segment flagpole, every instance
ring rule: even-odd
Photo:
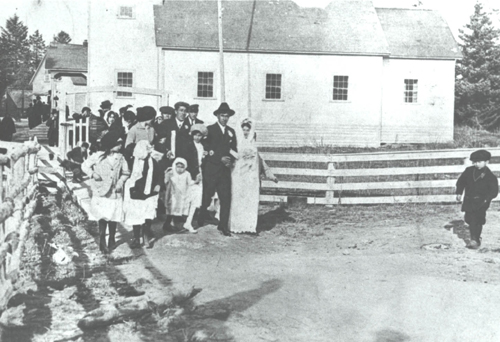
[[[218,23],[219,43],[219,47],[220,69],[220,92],[221,102],[226,102],[225,97],[225,87],[224,66],[223,43],[222,20],[222,7],[221,0],[217,0],[218,10]]]

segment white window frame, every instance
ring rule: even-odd
[[[135,19],[136,17],[136,10],[134,5],[129,5],[131,6],[118,6],[117,9],[117,18],[120,19]],[[132,13],[131,13],[132,15],[130,16],[126,16],[122,15],[122,8],[130,8]]]
[[[403,93],[403,102],[404,104],[413,105],[418,105],[419,103],[420,94],[419,85],[421,85],[421,83],[419,79],[414,77],[410,78],[411,77],[407,78],[404,78],[403,81],[404,88]],[[408,90],[407,83],[406,81],[415,81],[417,82],[411,83],[413,86],[411,90]],[[408,101],[406,100],[411,98],[406,94],[411,93],[413,93],[411,97],[412,101]],[[415,83],[416,85],[416,90],[415,87]],[[415,101],[412,100],[415,99]]]
[[[263,101],[274,102],[284,102],[285,87],[284,86],[284,73],[280,71],[270,71],[264,73],[264,88]],[[267,98],[267,75],[280,75],[281,77],[281,81],[280,90],[281,88],[280,94],[280,98]]]
[[[216,99],[217,88],[216,87],[217,82],[216,81],[216,72],[213,70],[198,70],[196,73],[196,87],[194,99],[205,100],[212,100]],[[203,97],[198,95],[198,85],[199,87],[198,74],[200,73],[212,73],[213,77],[213,85],[212,83],[213,92],[212,97]]]
[[[352,76],[348,74],[340,72],[341,73],[336,73],[332,75],[329,82],[331,82],[329,88],[329,98],[330,102],[337,103],[349,103],[351,102],[352,94]],[[333,92],[335,88],[335,77],[347,77],[347,88],[338,88],[341,89],[347,89],[347,98],[346,100],[338,99],[333,99]]]
[[[136,73],[135,70],[125,69],[118,69],[116,70],[115,71],[115,78],[116,86],[119,87],[124,87],[119,85],[118,78],[118,74],[121,73],[131,73],[132,75],[132,84],[130,94],[131,92],[131,96],[127,96],[119,95],[120,94],[118,93],[123,91],[118,91],[116,92],[116,96],[117,98],[121,98],[128,99],[135,98],[135,95],[132,89],[135,88],[136,77]]]

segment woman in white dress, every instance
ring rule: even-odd
[[[125,181],[129,178],[130,173],[128,165],[124,157],[120,152],[122,147],[123,141],[119,135],[112,132],[105,135],[101,141],[101,146],[104,150],[95,153],[82,164],[82,171],[89,175],[92,193],[90,212],[91,217],[99,222],[99,235],[100,239],[99,244],[100,250],[104,253],[108,253],[113,250],[115,243],[115,237],[117,222],[123,222],[123,190]],[[109,226],[109,231],[108,244],[106,244],[106,230]]]
[[[238,154],[232,173],[231,186],[231,204],[229,224],[229,228],[232,233],[256,233],[258,216],[260,187],[260,176],[263,171],[267,178],[277,182],[276,178],[272,174],[258,154],[256,142],[255,123],[252,119],[244,119],[240,127],[236,129]]]

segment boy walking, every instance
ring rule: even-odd
[[[486,221],[486,211],[489,207],[490,203],[498,194],[498,181],[496,177],[487,166],[492,155],[486,150],[479,150],[472,153],[470,157],[473,165],[465,169],[458,179],[456,185],[457,202],[462,200],[462,194],[465,189],[465,193],[461,210],[465,212],[464,221],[469,225],[471,240],[466,247],[472,249],[478,249],[481,244],[481,236],[482,228]]]

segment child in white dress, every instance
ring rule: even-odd
[[[187,216],[189,211],[189,204],[190,200],[188,191],[192,181],[190,173],[186,172],[187,164],[186,160],[182,158],[176,158],[173,163],[171,168],[168,168],[165,172],[165,182],[166,188],[164,200],[167,218],[163,228],[165,230],[172,230],[171,222],[174,216]]]

